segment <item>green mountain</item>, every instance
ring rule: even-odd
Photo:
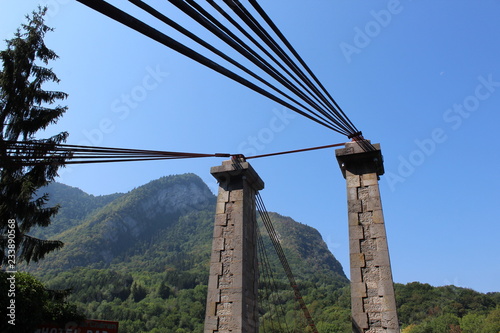
[[[94,212],[100,209],[124,194],[119,193],[102,196],[96,196],[90,195],[77,188],[68,186],[60,183],[54,182],[48,186],[39,190],[39,195],[48,194],[49,198],[48,206],[54,206],[59,204],[60,208],[58,213],[52,220],[50,226],[43,228],[39,228],[31,232],[31,235],[42,238],[50,238],[77,225]]]
[[[91,196],[80,190],[56,183],[43,190],[51,196],[51,204],[59,204],[61,209],[50,230],[43,230],[44,235],[61,240],[66,244],[63,249],[48,256],[46,260],[30,269],[43,274],[50,272],[55,273],[78,267],[108,268],[117,267],[128,270],[145,269],[157,272],[168,270],[207,270],[211,243],[214,210],[216,197],[203,182],[200,178],[192,174],[186,174],[158,179],[127,193],[98,197]],[[283,241],[283,246],[293,264],[308,261],[308,265],[295,265],[298,274],[308,278],[314,272],[345,282],[346,278],[340,264],[328,250],[319,233],[314,229],[277,214],[270,214]]]
[[[186,174],[160,178],[127,193],[104,196],[91,196],[78,189],[57,183],[51,184],[40,192],[50,194],[50,205],[57,204],[61,206],[59,213],[49,228],[34,231],[39,235],[63,241],[65,245],[62,250],[50,254],[38,264],[28,266],[29,271],[43,280],[51,289],[73,289],[73,293],[69,300],[77,303],[89,317],[121,321],[121,332],[150,332],[149,326],[159,328],[184,327],[187,332],[200,332],[203,322],[209,259],[211,247],[216,197],[197,175]],[[348,282],[340,264],[328,249],[317,230],[275,213],[270,213],[285,253],[300,285],[306,289],[313,286],[326,285],[333,291],[346,286]],[[275,296],[277,300],[283,298],[292,313],[296,312],[292,290],[288,288],[288,283],[262,225],[260,227],[279,290]],[[155,327],[149,320],[145,322],[136,318],[146,310],[142,307],[153,303],[163,310],[173,307],[176,311],[167,311],[157,318]],[[178,320],[185,316],[183,324]],[[124,316],[123,308],[129,309]],[[193,313],[194,304],[197,312]]]
[[[46,237],[62,240],[65,244],[63,249],[49,255],[38,264],[23,267],[38,277],[51,289],[73,289],[68,300],[78,306],[88,318],[120,321],[120,333],[202,332],[207,288],[208,270],[216,198],[200,178],[190,173],[158,179],[124,194],[114,194],[106,196],[91,196],[78,189],[55,183],[40,191],[51,195],[50,205],[61,204],[61,210],[50,227],[35,232]],[[340,332],[351,332],[350,315],[350,291],[347,279],[340,264],[328,249],[317,230],[276,213],[269,214],[307,305],[321,333]],[[500,293],[483,294],[467,289],[450,286],[434,287],[416,282],[406,285],[396,284],[396,294],[399,314],[405,333],[442,332],[478,332],[497,333],[500,329]],[[283,313],[283,321],[294,332],[309,332],[293,293],[260,221],[260,229],[273,271],[274,281],[273,288],[268,280],[260,281],[261,295],[261,332],[281,332],[276,326],[279,312]]]

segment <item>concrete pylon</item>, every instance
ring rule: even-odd
[[[211,167],[211,173],[219,183],[210,266],[204,333],[258,333],[258,309],[257,305],[258,289],[257,247],[256,210],[255,197],[257,191],[264,188],[264,183],[250,165],[242,159],[235,159],[224,161],[221,166]]]
[[[390,261],[378,182],[379,176],[384,173],[383,161],[379,144],[373,144],[374,150],[365,151],[359,142],[350,142],[345,144],[345,148],[336,150],[336,156],[347,184],[350,255],[351,304],[353,332],[386,333],[399,333],[400,329],[396,309],[396,305]]]

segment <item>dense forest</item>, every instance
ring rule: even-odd
[[[43,190],[50,193],[51,204],[61,204],[61,210],[51,227],[38,233],[66,242],[65,247],[39,264],[25,267],[51,290],[72,290],[64,304],[71,309],[77,309],[87,318],[120,321],[120,333],[202,332],[205,308],[215,197],[196,175],[188,174],[161,178],[125,194],[97,197],[91,196],[77,189],[60,184],[53,184]],[[328,250],[319,233],[311,227],[275,213],[270,214],[302,293],[320,333],[339,332],[351,332],[349,283],[340,264]],[[451,286],[437,287],[415,282],[405,285],[395,284],[399,318],[405,333],[442,332],[465,332],[498,333],[500,329],[500,293],[483,294],[467,289]],[[266,292],[269,282],[261,281],[260,315],[262,332],[282,332],[279,323],[291,332],[308,332],[307,324],[303,318],[286,279],[272,250],[269,240],[261,228],[262,235],[274,272],[277,289]]]
[[[72,293],[64,303],[55,302],[51,299],[45,301],[47,307],[66,307],[60,311],[60,320],[79,311],[88,318],[120,321],[120,332],[202,332],[207,286],[203,281],[199,282],[188,274],[183,275],[145,272],[133,274],[106,269],[76,268],[51,279],[46,285],[52,288],[72,288]],[[498,333],[500,329],[500,293],[481,294],[472,290],[453,286],[435,287],[425,284],[416,282],[405,285],[396,284],[398,312],[404,333],[474,332],[481,333]],[[310,310],[320,332],[351,332],[350,323],[350,291],[347,285],[341,288],[302,282],[301,287]],[[261,300],[261,305],[268,307],[262,311],[261,332],[284,332],[271,325],[270,317],[276,322],[275,314],[279,305],[284,309],[289,332],[308,332],[291,294],[283,284],[279,297],[274,297],[272,302]],[[33,299],[41,307],[46,296],[39,292],[33,293],[34,288],[22,288],[24,281],[41,285],[25,273],[19,273],[24,275],[17,281],[21,286],[21,292],[26,293],[30,303],[25,313],[29,318],[33,318]],[[4,289],[0,283],[0,290]]]

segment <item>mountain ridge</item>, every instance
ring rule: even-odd
[[[61,239],[67,243],[62,250],[48,255],[41,263],[26,267],[44,282],[48,288],[74,290],[68,299],[82,309],[89,318],[120,321],[120,333],[202,332],[207,288],[208,270],[212,241],[216,197],[197,175],[189,174],[163,177],[128,192],[94,198],[80,190],[59,183],[43,190],[54,194],[50,203],[62,205],[52,239]],[[316,322],[319,331],[325,333],[351,332],[349,283],[340,264],[331,253],[317,230],[286,216],[270,212],[270,216],[304,299]],[[399,317],[406,333],[430,332],[436,327],[467,327],[469,321],[477,322],[483,333],[496,333],[500,327],[500,293],[482,294],[467,289],[450,286],[434,287],[418,282],[395,286]],[[272,328],[277,316],[272,306],[284,307],[287,322],[295,331],[307,332],[307,324],[295,302],[294,296],[276,255],[269,258],[277,288],[269,295],[259,298],[260,325],[265,332],[277,332]],[[267,251],[272,252],[271,242],[258,218],[259,228]],[[267,282],[259,281],[260,290],[265,289]]]
[[[135,267],[137,262],[157,272],[161,267],[172,269],[171,263],[176,261],[178,256],[187,256],[191,265],[199,270],[207,270],[210,250],[216,197],[199,176],[192,174],[185,174],[161,177],[126,193],[111,194],[107,196],[93,197],[78,189],[70,187],[65,188],[74,196],[81,195],[84,203],[93,200],[93,204],[80,213],[71,212],[72,216],[82,216],[77,224],[76,219],[65,225],[61,221],[70,213],[63,211],[58,221],[59,234],[51,234],[52,238],[62,240],[65,244],[62,250],[48,255],[46,260],[29,269],[41,275],[49,271],[53,273],[80,267],[106,268],[111,267],[125,267],[129,264]],[[347,279],[341,265],[328,249],[319,232],[313,228],[276,213],[269,213],[282,240],[282,245],[286,254],[296,263],[310,261],[311,265],[294,267],[297,275],[309,279],[338,279],[344,285]],[[60,203],[63,208],[66,199],[73,196],[64,195],[64,185],[57,183],[55,192],[50,184],[45,190],[56,195],[49,204]],[[312,278],[309,271],[313,266],[321,277]],[[73,203],[71,208],[76,209]]]
[[[81,189],[57,182],[53,182],[47,186],[42,188],[37,192],[37,197],[48,193],[49,199],[46,206],[55,206],[62,201],[64,201],[64,205],[60,207],[58,214],[52,218],[51,224],[49,226],[30,231],[33,236],[43,238],[49,238],[60,233],[72,226],[74,226],[91,214],[123,195],[123,193],[115,193],[107,195],[96,196],[86,193]]]

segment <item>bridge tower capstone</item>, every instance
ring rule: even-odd
[[[216,209],[211,256],[204,333],[258,333],[258,309],[257,305],[258,291],[257,242],[256,207],[255,196],[258,190],[264,189],[264,183],[248,162],[239,157],[238,159],[224,161],[221,166],[211,167],[211,174],[217,179],[219,186]]]
[[[336,156],[347,184],[350,257],[351,305],[353,332],[386,333],[399,333],[400,329],[396,309],[396,303],[384,220],[378,183],[379,178],[384,172],[383,161],[379,143],[373,145],[374,150],[365,151],[359,142],[350,142],[345,144],[345,148],[336,150]]]

